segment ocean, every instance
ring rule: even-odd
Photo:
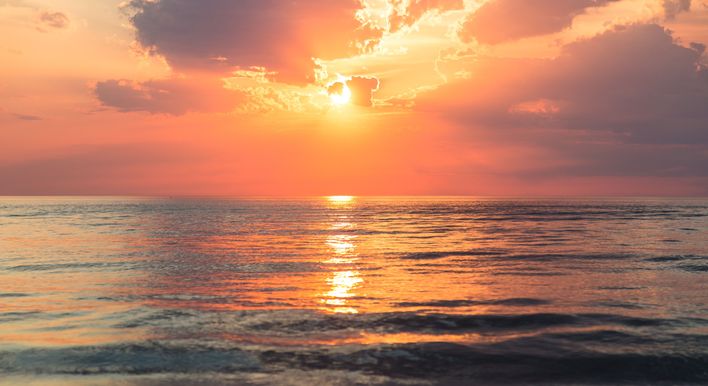
[[[276,198],[0,197],[0,384],[43,385],[270,385],[312,385],[629,384],[708,384],[708,199],[650,198],[570,198],[342,197]]]

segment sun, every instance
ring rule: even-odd
[[[330,99],[331,104],[335,106],[342,106],[350,103],[352,98],[352,91],[349,86],[348,83],[351,79],[339,74],[338,73],[337,78],[338,79],[327,85],[326,91]]]
[[[350,102],[352,94],[348,86],[344,83],[338,83],[342,85],[338,91],[339,92],[334,92],[330,93],[330,99],[332,104],[338,106],[346,105]]]
[[[341,195],[338,195],[334,196],[327,196],[326,199],[332,203],[348,203],[353,201],[354,200],[354,196]]]

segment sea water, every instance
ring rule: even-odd
[[[279,198],[163,198],[93,197],[19,198],[0,198],[0,384],[74,385],[273,384],[617,384],[691,384],[708,382],[708,199],[616,198],[565,199],[353,197]]]

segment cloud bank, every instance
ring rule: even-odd
[[[478,58],[472,66],[470,79],[452,83],[421,96],[418,101],[418,110],[441,113],[461,126],[475,130],[514,133],[508,140],[534,144],[554,153],[555,158],[574,165],[566,168],[568,173],[657,174],[667,173],[708,175],[708,153],[708,69],[701,64],[702,47],[694,45],[687,48],[675,41],[670,32],[657,25],[649,24],[617,28],[590,39],[568,45],[557,58],[549,60]]]

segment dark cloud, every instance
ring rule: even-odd
[[[627,177],[631,176],[652,177],[708,177],[708,155],[704,146],[692,145],[623,144],[615,143],[581,143],[565,141],[555,149],[560,157],[575,160],[575,164],[556,167],[545,171],[544,174],[560,174],[578,176],[610,176]]]
[[[128,4],[135,14],[131,20],[136,29],[136,35],[139,43],[153,52],[164,56],[171,65],[181,70],[208,70],[225,71],[235,67],[243,68],[262,67],[277,73],[277,79],[284,82],[303,84],[313,80],[316,64],[313,58],[328,59],[342,57],[359,52],[381,35],[381,31],[362,25],[356,14],[362,6],[359,0],[301,0],[297,1],[267,0],[205,0],[201,1],[185,0],[133,0]]]
[[[464,0],[411,0],[404,6],[405,0],[392,0],[393,9],[399,10],[392,13],[389,18],[390,30],[395,31],[405,26],[409,26],[413,24],[428,12],[442,12],[454,10],[464,9]]]
[[[96,95],[103,105],[113,107],[123,112],[139,111],[177,115],[184,114],[191,111],[200,112],[228,112],[244,101],[245,97],[241,92],[225,89],[219,80],[205,79],[192,80],[188,79],[168,79],[166,80],[154,80],[140,83],[127,80],[110,80],[97,83],[95,90]]]
[[[67,28],[70,23],[68,16],[61,12],[54,12],[42,11],[39,16],[40,21],[43,26],[59,29]]]
[[[419,109],[440,112],[465,127],[509,133],[507,140],[540,147],[559,155],[555,158],[565,160],[567,172],[612,175],[705,175],[708,168],[708,70],[700,64],[702,47],[687,48],[677,43],[668,31],[657,25],[636,25],[610,31],[592,38],[566,46],[560,56],[552,60],[494,59],[478,59],[469,70],[473,74],[470,79],[449,84],[422,96],[417,101]]]
[[[571,26],[573,19],[584,12],[587,8],[603,6],[615,0],[492,0],[483,5],[466,19],[460,31],[460,37],[465,41],[470,41],[474,39],[483,44],[497,44],[529,37],[555,33]]]
[[[560,56],[552,60],[496,59],[482,59],[474,63],[471,73],[481,75],[445,86],[419,100],[420,108],[445,110],[463,120],[484,122],[493,126],[538,126],[590,130],[610,131],[623,134],[628,142],[680,143],[708,142],[708,70],[700,64],[701,50],[685,47],[676,43],[669,32],[656,25],[636,25],[611,31],[587,40],[567,45]]]
[[[368,77],[354,76],[351,80],[347,81],[347,85],[352,94],[351,103],[362,106],[372,106],[372,100],[373,94],[379,87],[379,83],[378,79]]]
[[[329,95],[341,95],[344,93],[345,89],[345,84],[342,82],[335,82],[329,86],[327,90]]]
[[[679,13],[689,11],[691,6],[691,0],[663,0],[663,3],[662,3],[666,19],[672,19],[676,17]]]
[[[42,120],[42,118],[38,116],[25,114],[20,114],[16,113],[12,115],[17,119],[27,121],[37,121]]]
[[[706,45],[701,43],[693,42],[691,44],[690,42],[690,47],[695,51],[702,55],[705,51],[706,49]]]

